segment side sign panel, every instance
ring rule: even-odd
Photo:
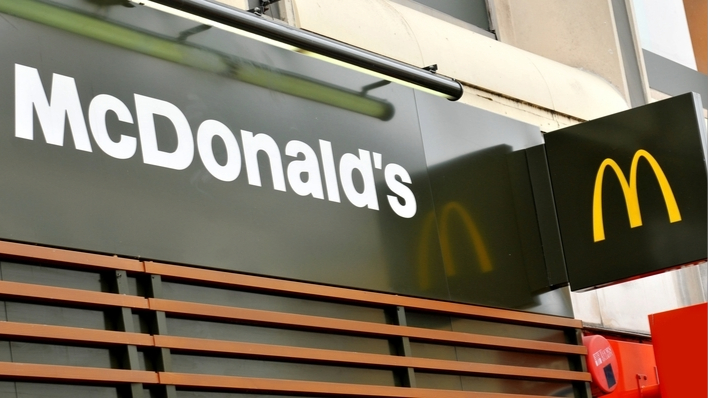
[[[541,250],[541,239],[527,157],[528,149],[542,145],[543,139],[538,127],[456,103],[441,102],[430,96],[415,92],[431,186],[444,268],[452,300],[511,308],[518,308],[572,317],[572,311],[561,290],[548,290],[549,280],[544,254]],[[432,235],[426,238],[424,233],[420,248],[424,249],[432,244]],[[422,250],[421,262],[426,258]]]
[[[707,236],[707,200],[704,120],[698,110],[702,109],[698,94],[687,94],[553,132],[545,136],[549,163],[571,288],[575,290],[598,286],[688,263],[706,258]]]

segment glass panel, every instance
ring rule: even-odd
[[[64,326],[80,327],[94,329],[104,329],[113,330],[111,319],[102,311],[52,306],[35,304],[12,302],[6,302],[5,307],[7,315],[7,321]]]
[[[409,311],[405,314],[408,326],[436,329],[478,334],[534,340],[551,342],[566,343],[566,338],[563,330],[519,325],[497,322],[460,318],[443,315]]]
[[[558,383],[504,379],[476,377],[464,377],[424,373],[416,372],[417,387],[422,388],[432,388],[452,390],[457,390],[514,394],[525,394],[537,396],[568,397],[574,397],[573,386],[569,383]]]
[[[683,0],[633,0],[638,33],[642,47],[647,50],[692,69],[696,70],[697,66],[693,51]]]
[[[382,309],[294,298],[231,290],[224,288],[216,288],[168,282],[163,282],[162,298],[176,300],[184,300],[202,303],[246,308],[308,315],[337,318],[380,323],[386,323],[386,316]]]
[[[330,366],[243,359],[237,358],[210,357],[187,355],[181,355],[172,353],[172,360],[173,372],[237,376],[247,377],[268,378],[346,383],[392,386],[396,385],[395,377],[392,371]]]
[[[3,384],[14,384],[16,388],[14,392],[8,385],[8,391],[12,391],[12,393],[17,395],[7,395],[15,398],[128,398],[120,395],[115,387],[93,386],[84,386],[57,384],[31,383],[17,382],[19,383],[0,383],[0,392],[4,392]],[[4,398],[6,395],[1,394]]]
[[[110,285],[100,273],[73,270],[9,262],[0,262],[2,280],[7,281],[53,286],[67,288],[104,292],[110,291],[109,287]]]
[[[425,343],[411,342],[412,354],[416,357],[457,361],[528,367],[562,370],[571,370],[567,356],[497,350],[467,347],[445,346]]]
[[[10,351],[12,358],[12,362],[74,366],[106,368],[120,368],[115,358],[108,349],[45,344],[30,343],[24,342],[10,342]]]
[[[170,335],[187,337],[279,345],[288,345],[302,347],[372,353],[389,355],[394,352],[388,340],[362,337],[347,336],[334,334],[319,333],[262,327],[238,324],[233,324],[172,318],[167,317],[168,330]]]
[[[486,0],[414,0],[417,2],[461,20],[483,29],[489,31],[489,21]]]
[[[310,398],[306,396],[301,396],[293,397],[295,396],[273,395],[247,394],[216,392],[185,391],[184,391],[178,390],[177,394],[178,398]]]

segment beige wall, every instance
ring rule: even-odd
[[[218,2],[237,8],[242,9],[248,9],[248,0],[218,0]]]
[[[281,0],[277,5],[290,24],[420,67],[436,63],[439,67],[438,73],[456,78],[467,86],[462,102],[539,125],[546,132],[571,124],[627,109],[628,95],[609,0],[574,1],[560,0],[490,0],[499,41],[488,38],[457,24],[420,12],[420,7],[405,7],[406,1],[374,0]],[[221,0],[221,2],[240,8],[246,8],[248,0]]]
[[[498,39],[503,42],[573,67],[582,69],[600,76],[610,82],[628,99],[627,86],[610,0],[587,0],[579,1],[557,0],[493,0]]]
[[[624,94],[602,76],[549,59],[484,36],[462,26],[452,24],[399,3],[386,0],[362,0],[352,1],[330,0],[288,0],[293,6],[296,26],[347,43],[420,67],[437,64],[439,68],[438,73],[458,79],[467,86],[462,102],[538,125],[546,132],[580,121],[595,118],[627,109],[628,105]]]

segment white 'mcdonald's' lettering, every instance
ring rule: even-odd
[[[254,135],[248,131],[242,130],[241,133],[244,150],[244,159],[246,166],[247,175],[249,184],[261,187],[261,182],[260,171],[257,158],[258,151],[263,151],[269,159],[274,189],[285,192],[286,190],[285,182],[280,151],[276,143],[271,137],[266,134],[262,133]]]
[[[323,189],[321,179],[318,161],[315,151],[304,142],[293,140],[286,145],[285,154],[292,157],[298,158],[300,154],[304,155],[304,160],[291,160],[287,170],[288,180],[293,191],[301,196],[312,196],[318,199],[324,199]],[[301,176],[307,173],[307,179],[303,180]]]
[[[359,149],[359,157],[349,153],[344,154],[340,160],[340,177],[343,189],[347,197],[351,203],[358,207],[367,207],[374,210],[379,210],[374,177],[369,151]],[[353,181],[353,174],[354,170],[358,170],[363,180],[363,191],[358,193]]]
[[[188,122],[183,113],[174,105],[165,101],[135,94],[135,102],[143,160],[147,164],[178,170],[186,169],[192,162],[194,155],[194,145],[192,133]],[[154,119],[154,115],[164,116],[174,125],[177,137],[177,147],[174,152],[166,152],[158,149]]]
[[[387,195],[388,202],[395,213],[404,218],[411,218],[416,214],[417,208],[415,197],[410,189],[402,183],[410,184],[411,180],[410,176],[406,170],[400,165],[392,163],[386,166],[385,171],[385,180],[389,189],[403,199],[403,203],[397,198],[391,195]],[[401,182],[396,179],[397,176]]]
[[[202,123],[199,128],[197,134],[197,145],[201,159],[207,170],[216,178],[222,181],[228,182],[233,181],[239,176],[241,169],[241,157],[238,143],[235,137],[228,127],[222,123],[214,120],[207,120]],[[219,136],[225,145],[227,154],[227,160],[226,164],[222,165],[217,162],[212,151],[212,141],[215,136]]]
[[[107,154],[118,159],[126,159],[130,158],[135,154],[137,147],[137,140],[133,137],[125,136],[123,134],[118,142],[112,141],[108,133],[105,121],[107,111],[111,111],[115,113],[119,121],[132,124],[133,119],[127,106],[118,99],[110,95],[102,94],[95,97],[91,102],[89,106],[89,124],[95,140],[99,147]]]
[[[92,151],[75,83],[73,78],[57,74],[53,74],[51,93],[51,100],[47,99],[39,74],[36,69],[16,64],[15,69],[16,78],[15,85],[16,106],[15,111],[15,137],[33,140],[34,123],[33,110],[36,111],[46,142],[52,145],[63,146],[64,139],[65,121],[68,117],[76,149],[88,152]]]
[[[195,139],[188,120],[178,107],[166,101],[134,93],[135,119],[126,104],[119,99],[107,94],[98,94],[90,101],[88,109],[88,125],[96,145],[106,154],[116,159],[130,159],[136,154],[139,139],[144,164],[176,170],[184,170],[192,164],[196,150],[205,169],[218,180],[228,182],[236,180],[241,172],[243,158],[248,184],[262,187],[259,155],[267,157],[274,190],[287,192],[287,184],[296,195],[324,200],[340,203],[340,186],[349,202],[357,207],[379,210],[375,170],[383,170],[383,180],[392,194],[385,196],[390,207],[399,217],[410,218],[415,216],[417,209],[416,199],[410,187],[412,180],[406,169],[395,163],[383,164],[382,154],[358,148],[358,154],[343,153],[337,164],[331,142],[319,139],[319,154],[305,142],[294,140],[287,142],[284,154],[289,161],[284,169],[280,147],[269,134],[240,130],[241,146],[230,128],[217,120],[206,120],[199,125]],[[47,144],[64,146],[65,122],[67,119],[75,147],[79,151],[93,152],[75,80],[71,77],[53,73],[51,85],[51,97],[48,99],[37,68],[15,64],[15,137],[34,141],[34,118],[35,112]],[[138,138],[121,134],[115,142],[109,134],[105,119],[110,111],[122,123],[137,124]],[[175,134],[177,146],[172,152],[158,147],[155,116],[166,118],[174,128],[159,134]],[[213,151],[214,139],[221,140],[226,150],[226,160],[217,161]]]

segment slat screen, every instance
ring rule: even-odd
[[[6,242],[0,244],[0,396],[26,397],[207,398],[326,397],[463,397],[468,398],[589,397],[587,382],[591,379],[583,366],[586,349],[578,343],[579,320],[297,282]]]

